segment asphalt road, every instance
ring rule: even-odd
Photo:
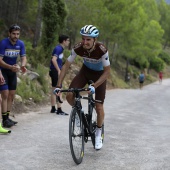
[[[61,116],[49,113],[50,107],[51,106],[43,108],[38,112],[34,112],[17,115],[16,120],[19,121],[18,125],[12,128],[12,133],[8,135],[0,135],[0,170],[78,170],[132,170],[170,170],[170,88],[170,80],[168,79],[161,84],[157,82],[144,87],[142,90],[138,89],[122,90],[119,89],[107,91],[107,95],[105,103],[105,110],[106,114],[105,119],[105,138],[103,148],[99,151],[94,150],[90,140],[85,146],[85,153],[83,161],[79,166],[75,164],[71,156],[69,147],[68,130],[68,116]],[[71,107],[64,101],[64,111],[70,112]],[[86,106],[83,107],[86,111]]]

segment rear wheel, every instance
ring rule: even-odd
[[[84,133],[82,120],[79,115],[80,115],[75,107],[74,109],[73,107],[71,114],[70,113],[69,126],[69,138],[70,148],[72,156],[73,159],[76,164],[80,164],[82,162],[84,154]]]

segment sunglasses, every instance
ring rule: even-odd
[[[10,33],[12,30],[20,30],[20,27],[18,25],[14,25],[10,27],[9,29]]]

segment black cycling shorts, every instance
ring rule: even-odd
[[[91,81],[96,82],[100,77],[103,73],[103,69],[102,71],[95,71],[88,68],[83,64],[83,65],[78,74],[75,76],[70,85],[69,88],[82,88],[87,84],[89,80],[93,80]],[[104,102],[106,90],[106,81],[104,82],[99,86],[95,89],[95,99],[98,100],[102,101],[103,104]]]
[[[8,88],[6,89],[11,90],[16,90],[17,86],[17,76],[16,72],[14,72],[8,69],[2,69],[1,71],[3,76],[5,80],[5,84],[1,86],[8,86]]]
[[[52,87],[56,87],[58,80],[58,71],[55,69],[53,69],[49,71],[49,75],[51,78]]]

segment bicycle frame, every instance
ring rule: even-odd
[[[75,96],[75,104],[71,107],[74,108],[76,107],[80,114],[80,118],[81,118],[83,122],[84,128],[86,130],[87,134],[91,135],[90,136],[94,134],[94,131],[91,131],[90,124],[90,122],[92,118],[92,110],[90,109],[95,108],[95,99],[94,101],[93,96],[92,94],[88,94],[88,97],[85,97],[80,95],[80,91],[79,90],[75,90],[74,92]],[[84,114],[86,113],[82,112],[82,108],[81,99],[89,100],[88,101],[88,114],[86,115]],[[82,89],[82,91],[88,91],[88,89]]]

